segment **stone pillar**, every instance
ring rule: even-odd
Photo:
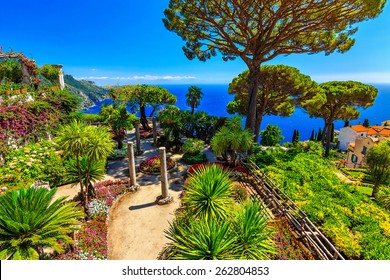
[[[153,145],[156,146],[157,146],[157,122],[156,118],[154,118],[152,119],[153,125]]]
[[[58,65],[59,71],[59,78],[58,76],[59,82],[59,86],[62,91],[65,87],[64,76],[64,74],[62,70],[62,65]]]
[[[160,161],[161,185],[161,189],[162,195],[157,198],[157,202],[159,205],[166,204],[167,204],[173,200],[173,198],[169,195],[168,190],[169,183],[168,182],[167,166],[166,159],[166,151],[165,147],[160,147],[159,149],[160,157]]]
[[[141,153],[141,147],[140,136],[139,123],[140,125],[139,121],[136,121],[135,124],[135,131],[136,137],[137,155],[140,155]]]
[[[23,83],[30,84],[31,82],[30,77],[30,73],[29,73],[27,68],[25,64],[21,62],[22,72],[22,77]]]
[[[133,143],[134,142],[128,142],[127,145],[128,143],[127,149],[128,147],[128,155],[129,171],[129,175],[130,179],[129,184],[129,189],[132,190],[137,189],[138,187],[136,180],[135,158],[134,154]]]

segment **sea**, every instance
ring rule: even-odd
[[[268,124],[277,125],[281,128],[284,139],[281,143],[287,142],[291,142],[294,130],[297,129],[300,134],[300,140],[309,140],[313,129],[317,132],[319,128],[323,129],[324,121],[319,118],[312,118],[302,109],[297,108],[291,117],[270,116],[264,116],[261,127],[262,131]],[[234,95],[228,94],[228,85],[195,85],[202,89],[203,95],[200,105],[197,109],[219,117],[224,116],[231,117],[226,110],[226,105],[233,100]],[[368,118],[370,125],[380,125],[382,121],[390,120],[390,84],[372,84],[377,88],[379,92],[375,101],[374,105],[366,109],[359,109],[360,113],[359,119],[350,121],[351,126],[362,122]],[[177,97],[177,101],[175,105],[181,109],[186,110],[191,110],[186,104],[186,100],[185,95],[188,91],[189,85],[161,85]],[[83,113],[98,113],[102,104],[106,103],[111,104],[113,100],[107,99],[102,101],[96,102],[96,105],[83,111]],[[335,121],[335,130],[338,130],[344,126],[344,121]],[[147,114],[151,111],[149,107]]]

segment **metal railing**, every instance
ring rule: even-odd
[[[259,196],[272,212],[275,217],[285,217],[291,227],[308,249],[320,259],[329,260],[343,260],[345,259],[337,249],[308,218],[305,212],[300,209],[254,162],[253,161],[242,162],[242,164],[246,169],[250,176],[249,177],[250,184]]]

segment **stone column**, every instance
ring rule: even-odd
[[[62,70],[62,65],[58,65],[59,71],[59,78],[58,76],[59,82],[59,86],[62,91],[65,87],[64,78],[64,74]]]
[[[153,145],[156,146],[157,146],[157,122],[156,118],[154,118],[152,119],[153,125]]]
[[[140,136],[139,123],[140,125],[139,121],[136,121],[135,124],[135,131],[136,137],[137,155],[140,155],[141,153],[141,147]]]
[[[22,71],[22,77],[23,83],[29,84],[31,83],[30,74],[28,71],[28,70],[25,64],[23,63],[21,63]]]
[[[159,149],[160,157],[160,161],[161,185],[161,189],[162,195],[157,198],[157,203],[161,205],[163,204],[167,204],[173,200],[173,198],[169,195],[168,190],[169,183],[168,182],[167,166],[166,159],[166,151],[165,147],[160,147]]]
[[[136,176],[135,159],[133,146],[133,142],[129,142],[127,143],[128,153],[129,172],[130,181],[129,182],[129,189],[132,190],[136,189],[140,186],[138,186],[136,180]]]

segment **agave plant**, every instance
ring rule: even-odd
[[[187,191],[185,196],[183,198],[183,203],[191,214],[196,218],[217,219],[226,219],[228,216],[228,212],[229,208],[234,202],[231,191],[232,183],[232,179],[229,178],[229,173],[221,168],[220,166],[214,165],[207,165],[200,168],[192,174],[186,186]]]
[[[42,258],[44,249],[50,248],[59,253],[64,252],[64,247],[74,241],[69,236],[81,222],[77,219],[84,217],[83,211],[72,202],[64,203],[64,196],[52,202],[56,189],[49,190],[42,188],[29,188],[10,192],[0,197],[0,258],[17,260],[24,259],[37,259]]]
[[[182,220],[177,220],[171,224],[169,229],[165,231],[166,235],[172,242],[166,250],[166,259],[185,260],[228,260],[234,259],[238,256],[232,251],[235,238],[230,232],[230,223],[226,221],[216,221],[212,219],[207,219],[203,218],[199,220],[192,220],[188,219]]]
[[[268,219],[265,215],[265,210],[258,200],[249,200],[244,204],[242,204],[240,209],[234,222],[234,230],[232,231],[236,237],[235,247],[235,251],[240,255],[239,259],[250,259],[257,260],[270,259],[270,256],[275,253],[274,233],[272,229],[268,224]]]

